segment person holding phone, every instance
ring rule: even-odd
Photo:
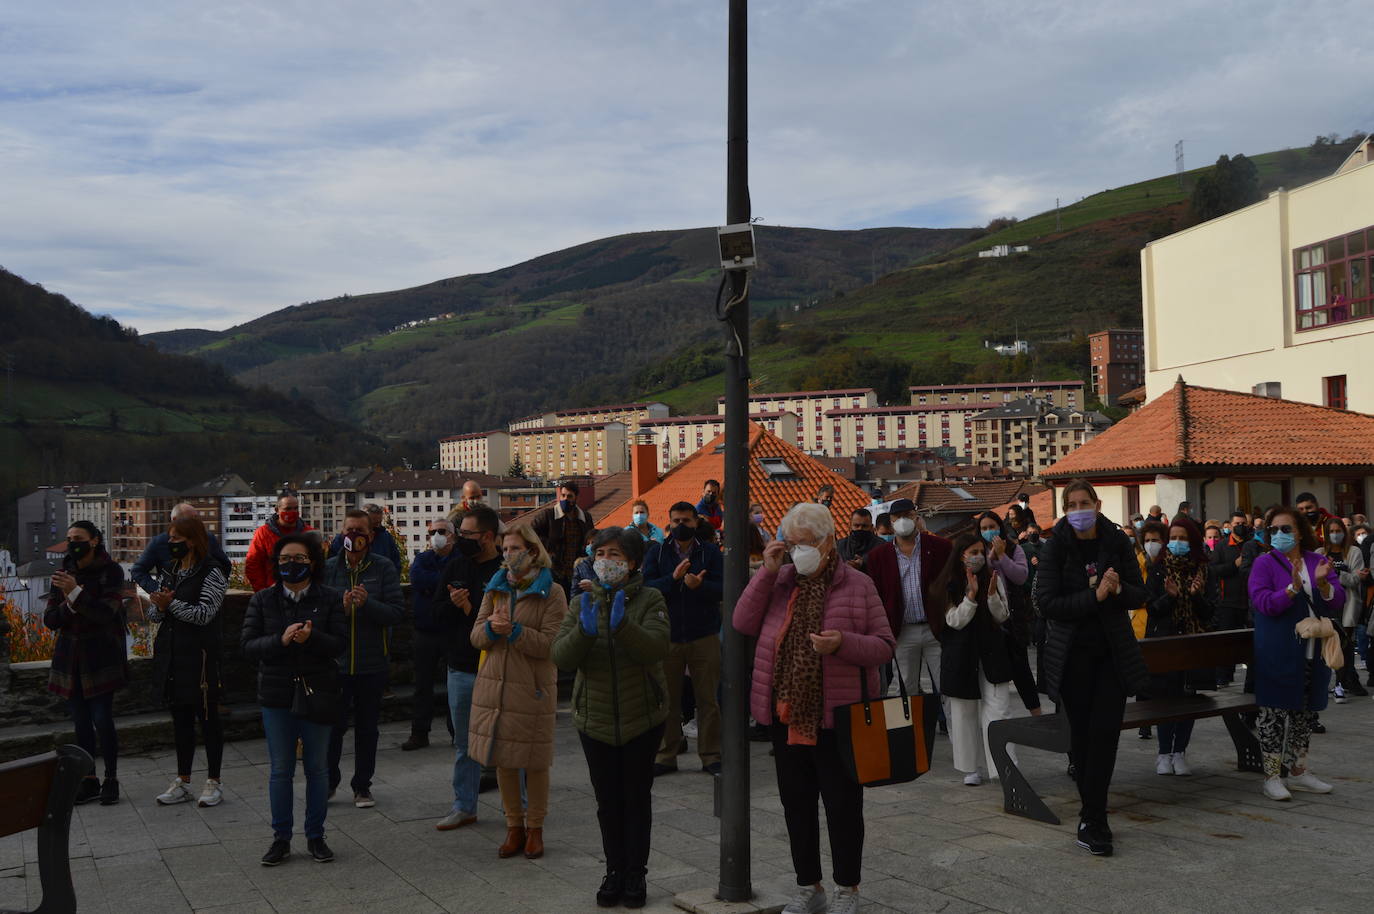
[[[1037,564],[1036,603],[1049,624],[1045,650],[1045,674],[1048,695],[1061,705],[1071,727],[1070,759],[1075,767],[1081,806],[1076,843],[1096,856],[1113,854],[1113,835],[1107,823],[1107,797],[1114,768],[1126,698],[1148,688],[1149,675],[1128,615],[1147,600],[1132,542],[1113,522],[1101,514],[1101,504],[1091,483],[1075,478],[1062,492],[1063,517],[1056,523]]]
[[[105,549],[102,532],[90,522],[82,520],[68,528],[62,568],[53,574],[44,617],[45,626],[56,633],[47,689],[67,700],[79,745],[95,758],[98,744],[104,763],[104,783],[93,775],[83,779],[75,799],[78,805],[99,799],[101,805],[114,805],[120,800],[117,776],[118,742],[113,716],[113,694],[129,682],[125,623],[122,610],[124,574]]]
[[[447,690],[455,750],[452,782],[454,798],[450,811],[435,824],[436,831],[450,831],[477,823],[477,804],[481,783],[482,765],[469,754],[469,729],[472,701],[481,653],[471,642],[471,634],[483,593],[502,566],[502,556],[498,549],[500,521],[495,511],[483,504],[469,508],[460,520],[456,544],[457,555],[446,567],[435,595],[435,614],[444,620],[444,650],[448,669]]]
[[[299,683],[317,693],[339,695],[340,688],[337,661],[348,645],[348,618],[343,610],[342,594],[323,585],[325,558],[317,536],[293,534],[277,540],[272,565],[277,583],[254,594],[247,609],[239,642],[247,658],[258,662],[258,696],[269,753],[270,769],[268,796],[272,819],[273,842],[261,861],[263,866],[277,866],[289,858],[293,824],[293,782],[299,742],[302,750],[306,779],[305,835],[312,858],[318,862],[330,862],[334,855],[323,838],[328,798],[328,747],[332,725],[295,716],[292,709]]]

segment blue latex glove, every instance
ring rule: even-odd
[[[594,637],[597,633],[597,613],[595,605],[589,592],[584,592],[581,596],[581,606],[579,617],[581,627],[585,634]]]
[[[615,592],[610,613],[609,621],[611,630],[614,631],[618,629],[624,620],[626,599],[624,590],[620,589]]]

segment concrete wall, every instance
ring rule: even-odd
[[[1374,166],[1368,165],[1342,175],[1330,177],[1291,191],[1279,192],[1252,206],[1149,244],[1141,254],[1147,397],[1152,400],[1169,388],[1180,374],[1191,384],[1248,392],[1257,382],[1280,381],[1284,398],[1317,404],[1325,403],[1324,376],[1347,375],[1349,409],[1374,414],[1374,388],[1357,382],[1374,346],[1374,319],[1357,320],[1298,332],[1293,303],[1292,250],[1374,224]]]

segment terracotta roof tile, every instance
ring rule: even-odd
[[[1244,393],[1186,385],[1181,379],[1173,388],[1081,446],[1042,473],[1045,478],[1063,479],[1071,476],[1120,472],[1148,472],[1224,466],[1251,467],[1374,467],[1374,416],[1338,409]]]
[[[831,510],[839,529],[846,529],[851,512],[872,502],[866,492],[790,444],[751,422],[750,427],[748,473],[751,500],[762,505],[765,526],[772,530],[795,502],[812,500],[820,486],[829,485],[835,487]],[[650,520],[662,526],[672,504],[683,501],[696,504],[708,479],[724,480],[724,435],[719,435],[671,470],[652,488],[642,495],[649,507]],[[632,498],[596,517],[599,526],[630,523]],[[760,462],[760,458],[780,458],[794,472],[786,478],[771,477]],[[728,502],[731,493],[727,490],[722,494]]]
[[[954,483],[944,483],[925,481],[912,483],[893,492],[887,497],[890,501],[899,498],[911,498],[918,508],[930,513],[946,513],[966,510],[971,514],[993,509],[1010,504],[1020,492],[1036,493],[1045,491],[1045,487],[1022,479],[1017,480],[973,481]],[[974,498],[966,499],[954,491],[955,487],[962,489]]]

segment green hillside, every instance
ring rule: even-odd
[[[117,481],[151,481],[174,488],[199,483],[229,468],[268,491],[290,476],[320,463],[380,461],[386,452],[379,441],[320,414],[310,403],[268,389],[250,390],[229,377],[222,368],[196,358],[160,352],[108,317],[95,317],[67,299],[0,269],[0,330],[10,355],[0,391],[0,447],[6,456],[0,480],[0,545],[14,533],[14,499],[39,485]]]

